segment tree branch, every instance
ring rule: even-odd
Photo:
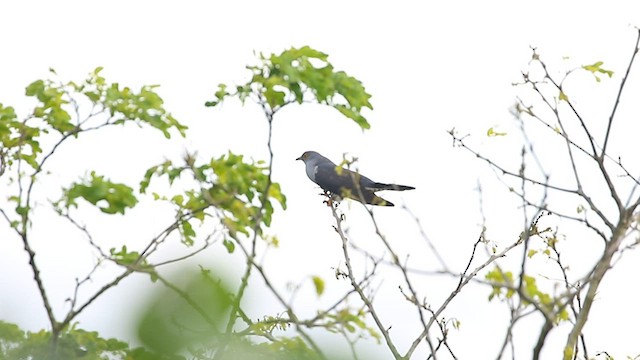
[[[356,291],[367,308],[378,328],[382,334],[388,347],[395,359],[400,359],[407,358],[401,356],[395,346],[390,336],[388,329],[383,324],[372,303],[359,285],[355,278],[355,275],[352,268],[347,243],[348,241],[342,229],[342,219],[337,213],[336,207],[333,200],[329,199],[328,204],[331,208],[333,216],[336,222],[336,224],[334,228],[338,234],[342,242],[343,254],[347,268],[347,273],[351,283],[352,288]]]

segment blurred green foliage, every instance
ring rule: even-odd
[[[162,360],[185,359],[181,356],[172,356],[154,352],[140,347],[131,349],[128,344],[116,339],[107,339],[100,337],[98,333],[79,329],[74,325],[65,330],[58,339],[55,352],[51,352],[52,346],[50,341],[51,331],[42,330],[35,332],[23,331],[16,325],[0,321],[0,359],[13,360],[31,359],[36,360],[44,359],[51,360],[71,360],[75,359],[88,360],[127,359],[146,360],[156,359]]]

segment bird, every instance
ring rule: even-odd
[[[384,206],[395,206],[392,202],[386,200],[376,195],[375,192],[383,190],[403,191],[416,189],[411,186],[392,184],[387,184],[374,181],[363,175],[345,168],[338,166],[330,160],[322,155],[314,151],[306,151],[295,160],[301,160],[305,163],[307,176],[315,183],[321,187],[325,192],[329,192],[333,196],[338,196],[338,202],[340,198],[349,198],[365,204]]]

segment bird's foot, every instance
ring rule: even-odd
[[[323,201],[328,207],[330,207],[334,206],[335,203],[336,207],[339,203],[339,198],[330,192],[328,191],[325,191],[319,195],[324,195],[327,199]]]

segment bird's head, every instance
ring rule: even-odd
[[[306,163],[308,159],[318,153],[314,152],[315,151],[305,151],[301,156],[296,159],[297,160],[301,160]]]

